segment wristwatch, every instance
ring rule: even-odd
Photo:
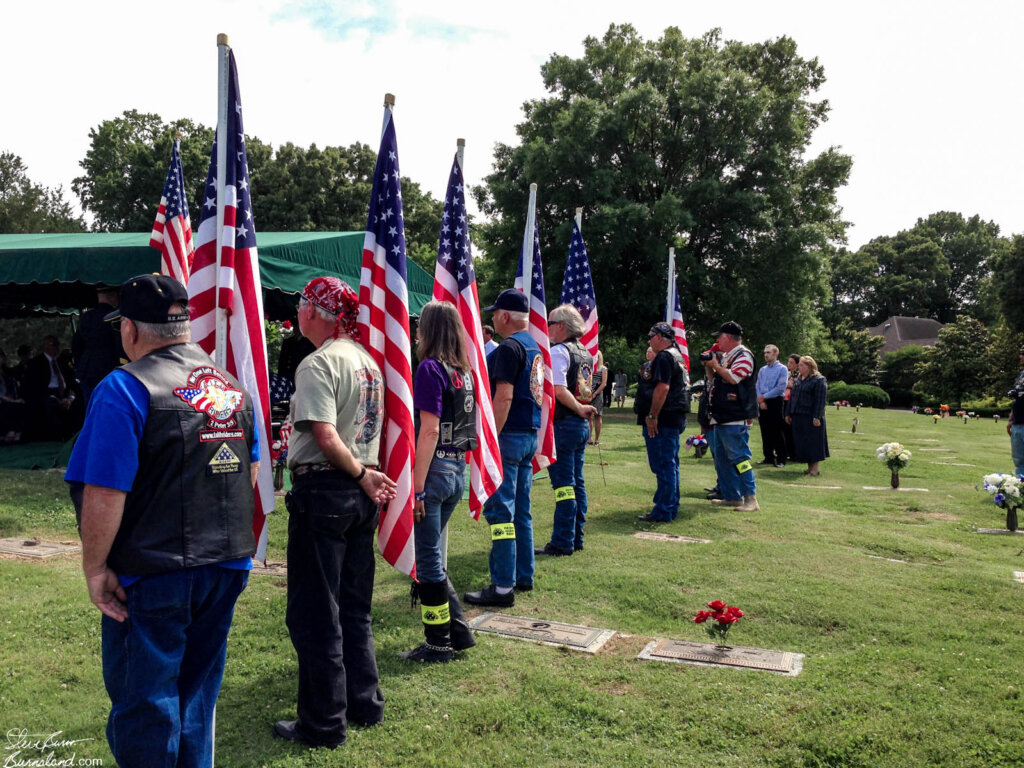
[[[658,416],[654,414],[649,413],[646,418],[648,420],[657,420]]]

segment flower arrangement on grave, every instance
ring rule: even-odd
[[[930,407],[925,407],[923,410],[924,414],[928,415],[932,415],[935,411]]]
[[[702,458],[708,448],[708,441],[706,436],[702,434],[698,434],[696,435],[692,435],[686,439],[685,444],[687,449],[694,449],[696,458]]]
[[[745,616],[744,612],[736,606],[728,606],[723,600],[715,600],[708,603],[707,607],[712,610],[699,610],[693,620],[696,624],[705,624],[705,632],[720,646],[725,646],[730,628]]]
[[[899,472],[907,466],[912,455],[913,454],[898,442],[891,442],[879,446],[876,450],[876,456],[878,460],[885,462],[891,473],[891,487],[895,489],[899,487]]]
[[[275,490],[282,490],[284,485],[284,472],[286,465],[288,453],[289,438],[292,431],[292,423],[289,415],[279,430],[279,437],[271,443],[270,450],[271,465],[274,469],[274,486]]]
[[[1024,505],[1024,478],[1015,475],[1003,473],[994,473],[983,477],[983,489],[993,496],[993,502],[998,506],[1006,510],[1006,525],[1008,530],[1012,532],[1018,529],[1018,516],[1017,512],[1020,506]]]

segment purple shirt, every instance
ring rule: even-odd
[[[448,386],[448,377],[441,363],[435,359],[430,358],[420,362],[415,374],[414,389],[414,409],[429,412],[440,418],[443,408],[443,395]]]

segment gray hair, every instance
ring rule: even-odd
[[[528,323],[529,319],[529,312],[522,312],[507,310],[503,310],[508,313],[509,318],[517,324]]]
[[[186,319],[181,321],[166,323],[153,323],[137,321],[133,321],[140,334],[144,335],[152,339],[162,341],[181,339],[189,340],[190,334],[190,321]],[[189,311],[188,305],[174,304],[168,310],[168,314],[179,314]]]
[[[549,323],[560,322],[571,337],[578,338],[585,332],[585,322],[577,309],[570,304],[563,304],[553,309],[549,318]]]

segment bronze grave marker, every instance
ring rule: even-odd
[[[654,532],[650,531],[637,531],[632,534],[633,537],[646,540],[667,541],[682,543],[711,543],[710,539],[697,538],[665,533]]]
[[[708,643],[700,643],[669,639],[658,639],[647,645],[637,658],[644,660],[732,667],[768,671],[789,676],[797,676],[802,669],[804,654],[734,646],[718,646]]]
[[[70,553],[79,552],[81,549],[80,545],[68,543],[30,539],[24,537],[0,538],[0,552],[15,555],[40,559]]]
[[[615,633],[611,630],[547,621],[492,612],[487,612],[470,621],[470,625],[473,629],[558,647],[565,647],[590,653],[596,653]]]

